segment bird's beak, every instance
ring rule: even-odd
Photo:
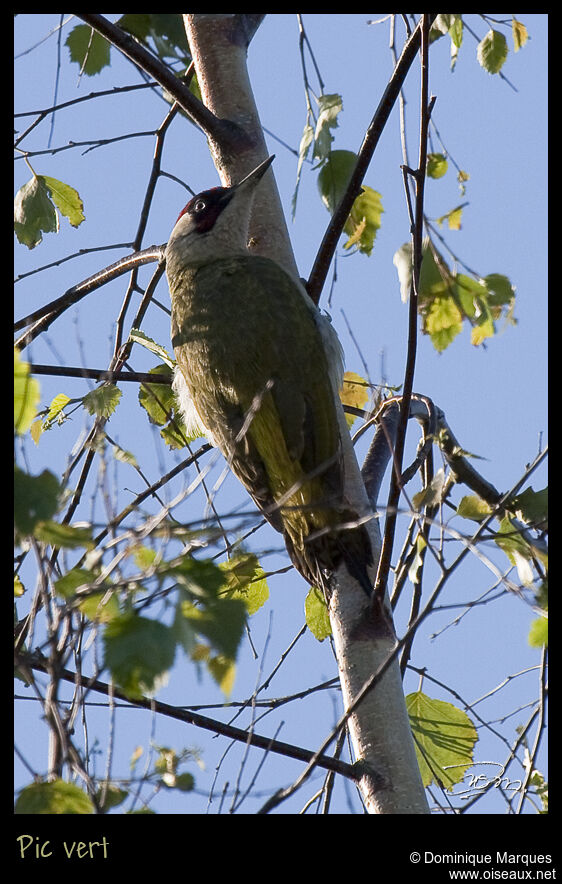
[[[234,187],[234,189],[245,188],[247,186],[254,187],[263,176],[272,163],[276,155],[272,155],[259,165],[239,182]]]

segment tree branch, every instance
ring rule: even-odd
[[[416,32],[421,28],[421,96],[419,153],[418,168],[415,174],[416,193],[415,214],[412,231],[413,247],[413,270],[410,294],[408,344],[402,400],[394,451],[394,464],[388,498],[383,542],[378,567],[373,596],[373,602],[376,607],[382,603],[386,590],[396,526],[397,508],[401,491],[401,473],[407,424],[409,416],[414,374],[417,345],[418,299],[419,280],[422,260],[423,215],[424,192],[427,158],[427,137],[432,104],[429,100],[428,88],[429,82],[429,32],[431,25],[431,14],[424,13]]]
[[[245,134],[245,142],[233,151],[231,143],[218,132],[209,140],[209,148],[222,183],[227,186],[240,180],[269,155],[247,68],[247,55],[248,43],[259,22],[249,14],[201,14],[184,14],[184,25],[196,69],[198,81],[205,104],[216,117],[228,120]],[[266,256],[277,262],[294,278],[299,278],[278,190],[272,170],[264,177],[256,194],[250,223],[249,238],[252,243],[252,254]]]
[[[91,679],[76,672],[60,668],[57,674],[59,679],[128,703],[133,707],[142,708],[197,727],[214,732],[235,741],[252,745],[265,751],[272,752],[309,764],[313,761],[316,766],[342,775],[352,780],[357,780],[358,774],[355,766],[335,758],[267,737],[210,718],[184,708],[179,708],[151,698],[132,699],[118,689],[98,679]],[[18,656],[17,665],[49,674],[49,663],[42,655],[22,652]]]
[[[335,211],[327,228],[313,265],[307,284],[308,293],[314,302],[318,303],[338,241],[355,199],[361,190],[361,185],[391,111],[402,87],[407,74],[415,58],[421,43],[422,22],[420,22],[405,46],[368,128],[359,152],[357,163],[351,177],[346,191]],[[430,27],[437,14],[426,14]]]
[[[232,149],[240,148],[241,143],[245,142],[245,133],[231,121],[219,119],[191,92],[171,70],[118,26],[110,22],[100,14],[75,14],[108,40],[136,65],[153,77],[160,85],[164,87],[180,106],[205,134],[208,138],[219,139],[230,144]]]
[[[14,332],[30,326],[24,334],[14,343],[21,350],[31,343],[37,336],[48,328],[50,324],[71,306],[87,295],[135,267],[156,261],[162,261],[165,248],[165,244],[151,246],[141,251],[125,257],[92,275],[69,289],[62,295],[19,320],[14,325]]]
[[[113,371],[105,369],[85,368],[79,367],[50,365],[31,363],[30,368],[31,374],[65,377],[86,378],[113,383],[124,382],[170,385],[171,379],[168,375],[131,371]]]

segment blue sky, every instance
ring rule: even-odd
[[[466,195],[460,198],[452,167],[445,178],[427,183],[425,212],[434,219],[467,200],[461,232],[443,232],[452,251],[482,275],[505,273],[516,288],[516,325],[505,328],[482,348],[472,347],[466,329],[445,352],[437,355],[428,337],[420,337],[414,388],[435,400],[464,448],[483,457],[475,465],[501,491],[512,486],[546,440],[547,214],[547,15],[515,14],[529,29],[530,41],[517,55],[511,50],[503,71],[511,84],[485,73],[476,60],[476,42],[467,32],[454,73],[449,71],[449,40],[445,37],[431,48],[430,91],[437,96],[433,119],[449,155],[470,174]],[[364,182],[380,192],[385,211],[371,258],[338,252],[337,275],[330,311],[345,348],[347,369],[363,372],[358,346],[375,383],[384,375],[391,385],[402,384],[408,308],[401,302],[393,254],[410,237],[402,180],[398,112],[394,110]],[[453,608],[432,616],[416,640],[412,663],[452,686],[470,703],[499,684],[507,675],[529,669],[485,704],[487,718],[502,717],[536,696],[538,652],[527,647],[526,635],[533,612],[509,598],[496,605],[484,606],[432,640],[459,612]],[[48,234],[34,251],[15,245],[16,276],[82,249],[130,241],[135,234],[155,141],[149,134],[92,150],[74,149],[29,158],[35,172],[58,178],[80,190],[87,221],[74,231],[63,218],[59,235]],[[328,92],[340,92],[344,100],[333,147],[357,151],[393,66],[388,46],[388,24],[367,25],[382,14],[309,14],[303,20]],[[269,14],[249,47],[249,68],[262,123],[283,142],[297,148],[306,116],[295,15]],[[113,317],[125,289],[121,279],[69,311],[26,354],[31,361],[104,368],[111,357]],[[242,650],[233,699],[242,699],[270,672],[303,624],[304,583],[293,573],[271,580],[272,602],[251,622],[252,637],[261,657],[256,664],[247,643]],[[84,103],[56,114],[50,146],[156,129],[167,110],[159,98],[142,91]],[[25,53],[58,24],[58,15],[33,14],[16,17],[15,110],[40,110],[53,104],[57,59],[57,35]],[[305,167],[295,221],[289,221],[297,158],[274,137],[267,138],[301,276],[307,276],[329,217],[317,192],[316,173]],[[219,764],[212,813],[225,780],[235,778],[242,750],[235,746],[221,762],[227,744],[169,722],[157,722],[153,739],[158,745],[200,746],[207,771],[193,770],[202,794],[158,796],[154,806],[180,813],[206,812],[208,787]],[[122,405],[107,431],[136,455],[152,481],[175,462],[137,407],[135,385],[124,385]],[[17,282],[15,314],[18,318],[125,253],[124,249],[89,254]],[[203,137],[187,121],[177,120],[166,138],[163,167],[197,191],[219,183]],[[337,717],[337,699],[322,692],[260,723],[261,732],[272,734],[282,719],[280,739],[314,748]],[[272,695],[281,696],[335,676],[337,670],[329,648],[306,634],[272,684]],[[63,44],[57,102],[117,85],[140,82],[131,64],[112,53],[112,66],[96,78],[79,78]],[[90,421],[79,411],[69,423],[44,435],[39,446],[25,444],[29,470],[63,470],[67,454]],[[185,189],[165,177],[158,183],[144,244],[164,243],[186,198]],[[190,663],[179,659],[169,684],[158,698],[174,703],[220,703],[222,698],[205,676],[198,680]],[[137,744],[149,740],[152,726],[139,711],[119,711],[121,768]],[[493,579],[476,560],[460,573],[446,601],[463,602],[489,587]],[[413,65],[406,84],[407,141],[412,163],[417,154],[418,68]],[[22,745],[40,771],[45,749],[29,737],[34,703],[22,702],[18,708]],[[134,472],[108,467],[107,487],[124,501],[140,489]],[[83,381],[42,377],[42,403],[61,392],[80,397],[87,389]],[[272,759],[264,787],[284,785],[300,772],[297,763]],[[171,352],[168,316],[151,308],[144,329]],[[483,731],[476,752],[478,760],[501,760],[506,752]],[[247,502],[235,482],[227,481],[219,499],[222,511]],[[50,117],[24,143],[27,150],[44,150],[47,145]],[[31,176],[22,159],[15,163],[15,191]],[[155,362],[137,347],[133,367],[145,371]],[[481,38],[488,28],[477,15],[469,15],[468,22]],[[451,696],[426,682],[423,690],[451,702]],[[530,480],[536,490],[547,484],[543,469]],[[94,713],[101,737],[108,723],[103,711]],[[335,798],[342,813],[349,806],[345,788]],[[486,813],[503,812],[504,805],[491,799]],[[405,690],[417,690],[418,677],[408,676]],[[282,567],[284,556],[273,556],[266,567]],[[160,283],[158,298],[167,304],[166,283]],[[305,799],[301,795],[287,812],[297,812]],[[16,123],[20,131],[34,119],[31,115]],[[18,782],[27,782],[27,772],[17,767]],[[255,812],[260,800],[246,804],[246,812]],[[524,707],[512,724],[527,720]],[[407,607],[397,613],[399,625],[407,616]],[[408,520],[399,522],[399,544]],[[268,541],[280,549],[278,537],[268,534]],[[411,427],[410,453],[418,440]]]

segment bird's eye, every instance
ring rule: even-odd
[[[199,213],[205,210],[206,206],[206,204],[204,200],[200,199],[198,200],[197,200],[193,207],[193,211],[197,213]]]

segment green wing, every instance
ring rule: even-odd
[[[179,310],[173,309],[172,335],[178,361],[185,377],[198,413],[233,469],[261,507],[266,510],[281,500],[286,508],[325,508],[340,496],[342,480],[339,459],[339,432],[326,355],[312,310],[291,278],[275,263],[263,257],[242,256],[202,266],[193,275],[189,303],[182,302],[182,324],[178,322]],[[280,528],[277,517],[270,518]]]

